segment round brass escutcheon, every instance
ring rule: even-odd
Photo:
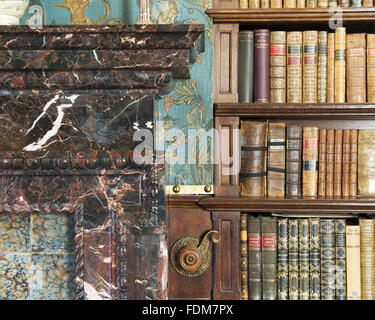
[[[203,260],[203,256],[199,249],[196,247],[192,246],[188,246],[186,247],[185,247],[180,250],[178,259],[180,264],[182,268],[188,272],[192,272],[193,273],[197,271],[198,271],[202,264]]]
[[[204,191],[207,193],[211,192],[212,189],[210,185],[206,185],[204,188]]]
[[[173,186],[173,192],[175,193],[179,193],[180,191],[180,187],[178,185],[174,185],[176,186]]]

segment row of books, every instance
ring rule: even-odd
[[[339,6],[343,8],[352,7],[373,7],[374,1],[372,0],[312,0],[252,0],[239,0],[239,7],[243,9],[246,8],[254,9],[261,8],[322,8],[335,7]]]
[[[264,198],[292,198],[296,197],[313,198],[355,198],[359,196],[373,197],[375,193],[375,130],[321,129],[314,127],[288,126],[283,123],[276,123],[242,120],[241,125],[241,153],[240,192],[241,196]]]
[[[241,231],[241,298],[245,300],[328,300],[375,300],[375,219],[359,219],[327,218],[297,218],[275,217],[261,215],[241,213],[240,225]]]
[[[239,94],[239,103],[246,103],[354,103],[375,102],[375,34],[355,33],[346,35],[346,28],[336,28],[334,34],[326,31],[270,31],[266,29],[259,29],[252,31],[239,31],[239,70],[238,74]]]

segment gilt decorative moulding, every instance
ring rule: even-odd
[[[133,160],[133,153],[139,142],[133,140],[134,133],[143,128],[154,134],[154,101],[171,89],[174,79],[186,79],[190,77],[189,67],[196,55],[203,51],[204,27],[199,25],[137,25],[133,26],[47,26],[39,30],[18,26],[0,28],[0,186],[2,190],[0,197],[0,274],[7,275],[0,278],[0,299],[166,299],[168,261],[165,204],[165,169],[162,157],[153,150],[151,163],[141,164]]]

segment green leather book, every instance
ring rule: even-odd
[[[288,263],[289,267],[289,300],[299,300],[299,277],[298,244],[298,235],[299,229],[298,227],[299,223],[298,219],[288,219],[289,239]]]
[[[321,228],[320,232],[321,242],[321,300],[335,300],[335,262],[336,264],[335,255],[335,223],[334,219],[321,219]]]
[[[238,86],[239,94],[238,98],[240,103],[249,103],[253,102],[253,80],[254,46],[254,31],[240,31],[238,37],[239,37],[238,60]]]
[[[252,215],[248,215],[248,261],[249,265],[248,269],[249,289],[249,300],[262,300],[262,270],[261,265],[262,261],[261,240],[261,226],[260,217]]]
[[[309,222],[306,218],[304,219],[299,219],[299,300],[309,300],[309,241]]]
[[[288,218],[278,218],[278,232],[277,255],[277,296],[278,300],[288,300]]]
[[[262,240],[262,300],[276,300],[277,296],[276,267],[277,269],[277,218],[273,217],[261,216]]]
[[[309,221],[310,243],[310,300],[320,300],[320,218],[310,218]]]
[[[346,285],[347,287],[346,278],[346,219],[335,219],[335,227],[336,249],[336,300],[346,300]]]

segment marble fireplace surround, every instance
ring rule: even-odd
[[[132,151],[139,142],[133,142],[133,133],[140,128],[153,128],[155,99],[168,92],[174,79],[186,79],[190,77],[189,66],[204,48],[204,27],[200,25],[126,25],[120,26],[46,26],[39,30],[32,30],[25,26],[2,26],[0,31],[0,215],[8,217],[19,215],[28,216],[49,215],[69,215],[73,217],[74,241],[74,269],[72,279],[75,299],[167,299],[168,257],[166,215],[164,187],[165,181],[164,164],[157,162],[155,156],[153,165],[137,165],[132,160]],[[24,288],[18,288],[10,275],[5,281],[0,279],[0,298],[34,299],[27,279],[18,279],[19,271],[7,260],[10,256],[0,250],[0,269],[16,275],[18,285],[24,281]],[[48,285],[37,289],[40,298],[53,298],[54,290]],[[33,255],[35,240],[24,240]],[[16,241],[7,237],[6,244],[17,249]],[[0,241],[8,236],[0,231]],[[17,233],[16,227],[10,231]]]

